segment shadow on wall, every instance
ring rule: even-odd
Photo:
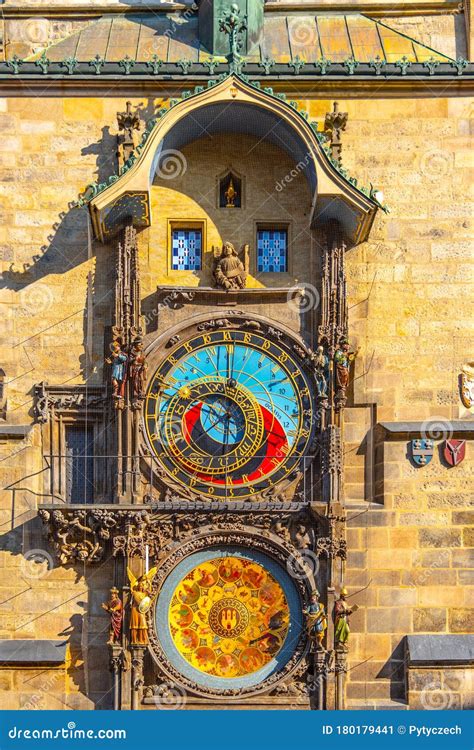
[[[389,658],[377,675],[377,679],[390,680],[390,699],[395,701],[406,700],[406,672],[407,666],[406,661],[405,636],[403,636],[400,641],[392,652]]]
[[[64,708],[85,709],[93,706],[97,709],[112,709],[111,678],[108,661],[108,651],[105,647],[108,636],[108,617],[100,605],[106,598],[112,579],[112,567],[106,564],[96,568],[77,565],[59,565],[52,555],[39,518],[35,516],[6,531],[4,525],[0,534],[0,551],[10,553],[5,562],[13,581],[11,591],[4,588],[0,601],[0,610],[8,615],[4,627],[9,630],[11,639],[43,639],[47,638],[67,640],[65,669],[43,669],[39,664],[32,677],[19,675],[17,688],[25,700],[35,708],[60,709]],[[67,574],[72,568],[76,576],[76,590]],[[13,571],[11,557],[17,557]]]
[[[59,215],[52,227],[46,241],[30,259],[22,264],[13,264],[0,276],[0,289],[12,290],[18,294],[18,314],[32,321],[30,325],[24,327],[25,335],[23,339],[15,341],[14,346],[24,346],[45,331],[52,336],[57,330],[58,338],[67,337],[67,332],[77,317],[83,315],[83,351],[79,358],[79,371],[72,377],[82,377],[84,382],[101,383],[105,346],[105,328],[112,323],[113,297],[113,275],[114,265],[110,258],[112,249],[93,240],[87,207],[74,208],[71,202]],[[69,272],[87,262],[91,257],[95,257],[95,264],[88,277],[83,305],[65,316],[61,315],[61,298],[64,293],[57,281],[50,285],[47,280],[52,276],[64,276]],[[110,126],[104,126],[99,140],[82,149],[82,156],[96,155],[96,171],[90,175],[90,182],[103,181],[117,170],[117,138],[110,133]],[[144,121],[154,115],[154,100],[149,100],[143,105],[137,105],[136,110]],[[41,203],[36,207],[41,209]]]

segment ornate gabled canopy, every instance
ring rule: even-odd
[[[201,86],[193,96],[190,92],[168,109],[160,110],[161,117],[150,122],[143,140],[125,166],[120,176],[112,176],[106,184],[90,186],[82,202],[88,202],[96,236],[104,242],[115,235],[125,223],[133,222],[136,227],[148,227],[151,223],[150,187],[161,159],[168,157],[206,132],[244,132],[272,142],[286,151],[294,160],[296,174],[303,172],[310,186],[312,197],[311,226],[337,220],[349,243],[356,244],[365,240],[379,204],[373,195],[358,188],[356,180],[350,178],[322,145],[323,136],[317,133],[316,124],[309,124],[304,115],[270,89],[262,90],[233,74],[204,90]],[[288,174],[289,185],[295,174]]]

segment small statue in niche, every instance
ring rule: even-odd
[[[336,382],[337,388],[344,392],[345,392],[349,382],[349,372],[350,366],[357,356],[359,349],[350,352],[350,347],[348,341],[345,339],[340,339],[339,346],[335,353],[334,358],[336,369]]]
[[[145,397],[147,366],[141,338],[136,338],[132,344],[129,356],[129,376],[131,381],[132,391],[132,396],[134,400],[140,400]]]
[[[231,176],[228,188],[225,192],[225,197],[227,202],[226,204],[226,208],[235,208],[235,202],[237,197],[237,193],[234,187],[233,180]]]
[[[106,602],[102,603],[102,608],[110,614],[109,644],[119,643],[122,631],[123,617],[123,607],[122,602],[118,595],[119,591],[116,587],[110,588],[110,599]]]
[[[346,600],[348,592],[346,588],[342,588],[340,592],[340,597],[336,602],[334,607],[335,629],[335,640],[336,648],[342,651],[347,651],[347,645],[350,633],[350,629],[348,619],[350,615],[358,610],[359,608],[357,604],[350,606],[347,604]]]
[[[324,606],[319,600],[320,595],[318,591],[314,590],[311,595],[309,605],[302,610],[306,618],[306,629],[308,637],[316,644],[317,651],[323,649],[323,642],[327,626],[327,618]]]
[[[322,399],[328,398],[329,376],[329,357],[324,352],[323,346],[317,346],[316,354],[313,359],[313,364],[317,387],[318,396]]]
[[[217,262],[214,272],[214,276],[218,286],[228,291],[242,289],[246,287],[246,269],[243,263],[239,257],[236,250],[231,242],[226,241],[223,246],[222,251]]]
[[[130,632],[130,640],[132,645],[148,645],[148,625],[146,615],[152,605],[152,599],[150,595],[152,581],[157,571],[157,567],[152,567],[149,572],[144,574],[137,579],[128,567],[127,572],[130,584],[132,600],[131,605]]]
[[[126,365],[128,359],[127,354],[123,351],[119,341],[115,340],[111,346],[111,355],[105,361],[112,366],[111,371],[111,379],[113,390],[113,397],[116,399],[123,399],[124,397],[127,369]]]

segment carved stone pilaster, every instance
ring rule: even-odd
[[[137,710],[139,707],[143,690],[144,680],[143,669],[144,657],[147,647],[139,645],[133,645],[131,648],[131,666],[132,674],[131,687],[132,691],[131,702],[131,706],[132,710]]]
[[[322,499],[329,504],[342,501],[342,488],[343,452],[340,427],[330,423],[322,432],[321,451],[322,485]]]
[[[124,650],[119,644],[109,644],[109,664],[111,672],[112,672],[113,686],[114,710],[120,710],[120,702],[121,682],[122,672],[127,671],[127,662]]]
[[[343,710],[345,707],[345,678],[347,671],[347,651],[340,648],[336,648],[335,653],[335,662],[334,667],[336,679],[336,710]]]
[[[345,254],[346,248],[344,242],[340,241],[329,240],[328,244],[324,251],[323,257],[321,291],[321,320],[318,331],[319,343],[326,347],[329,357],[333,358],[338,344],[341,338],[347,337],[348,319],[347,296],[345,268]]]

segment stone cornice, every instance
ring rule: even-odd
[[[382,428],[387,438],[398,439],[402,439],[408,436],[414,436],[425,435],[435,440],[439,440],[449,438],[457,435],[467,437],[474,437],[474,420],[454,420],[439,417],[433,420],[426,420],[422,422],[409,421],[391,422],[383,422],[379,423],[379,428]]]
[[[353,70],[349,64],[354,61],[334,62],[326,61],[322,70],[320,62],[308,63],[297,72],[291,64],[275,63],[270,72],[265,76],[261,63],[243,62],[242,71],[251,82],[260,81],[265,84],[279,84],[283,89],[287,83],[291,83],[291,91],[296,97],[298,90],[306,90],[308,85],[314,90],[316,84],[337,84],[350,83],[351,88],[362,82],[367,85],[374,82],[378,88],[389,88],[394,85],[409,87],[430,84],[429,89],[441,81],[443,85],[453,82],[464,84],[474,81],[474,63],[465,61],[459,57],[458,61],[446,62],[435,61],[430,68],[430,62],[410,63],[403,67],[402,62],[386,63],[379,69],[372,63],[355,63]],[[62,88],[95,87],[103,82],[108,86],[114,82],[113,94],[119,86],[138,83],[144,86],[149,82],[155,87],[160,84],[169,89],[170,85],[186,86],[202,83],[230,73],[228,63],[218,63],[210,76],[207,65],[200,63],[189,63],[185,74],[180,63],[162,63],[155,73],[150,63],[134,61],[127,73],[124,68],[124,62],[102,62],[97,73],[94,68],[94,62],[76,62],[70,72],[65,62],[51,62],[43,69],[39,61],[12,61],[0,62],[0,84],[12,84],[16,86],[24,82],[29,85],[48,82],[48,92],[56,81]]]

